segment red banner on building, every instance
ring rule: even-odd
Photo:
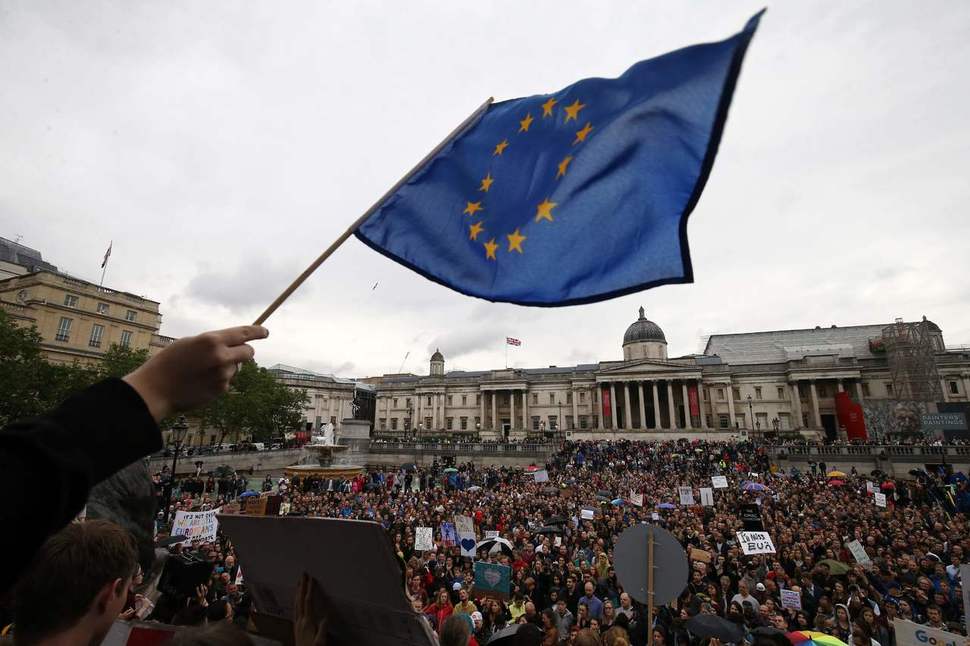
[[[602,396],[601,399],[602,403],[603,421],[603,427],[606,428],[612,418],[611,407],[610,392],[608,388],[603,388],[601,392]]]
[[[696,385],[688,385],[688,396],[690,415],[693,418],[699,418],[700,416],[698,393]]]
[[[865,425],[864,414],[861,405],[853,401],[846,392],[837,392],[835,398],[837,418],[840,428],[845,428],[848,441],[857,440],[863,441],[867,440],[867,431]]]

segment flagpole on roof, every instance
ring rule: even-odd
[[[113,244],[113,240],[109,242],[109,247],[105,254],[102,264],[102,274],[100,282],[98,287],[103,287],[103,284],[106,271],[106,267],[111,254]]]
[[[457,137],[464,133],[467,128],[474,124],[493,102],[494,98],[490,97],[460,124],[440,143],[409,171],[346,230],[285,289],[263,312],[254,322],[254,326],[263,324],[296,289],[338,248],[356,231],[359,226],[378,210],[389,197],[397,192],[415,173],[421,169]]]

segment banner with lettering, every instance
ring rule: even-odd
[[[187,541],[194,541],[209,542],[215,540],[218,529],[218,521],[215,516],[221,512],[221,508],[209,511],[195,512],[177,511],[175,517],[171,534],[185,536]]]

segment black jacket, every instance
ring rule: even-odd
[[[9,590],[45,540],[65,526],[83,509],[92,487],[134,461],[162,448],[160,430],[138,393],[121,379],[108,379],[75,394],[46,416],[15,422],[0,431],[0,489],[3,493],[3,502],[0,506],[0,596]]]

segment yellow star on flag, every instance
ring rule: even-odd
[[[483,231],[482,222],[479,222],[469,226],[469,238],[474,241],[477,240],[477,236]]]
[[[479,189],[481,191],[488,192],[494,180],[489,172],[481,181],[481,185]]]
[[[513,233],[507,234],[508,244],[508,251],[510,252],[514,250],[521,254],[523,253],[522,244],[527,238],[526,236],[520,234],[518,227]]]
[[[525,118],[520,121],[520,127],[519,132],[527,132],[533,121],[533,118],[529,112]]]
[[[546,102],[541,105],[543,109],[543,117],[552,116],[552,110],[554,106],[558,103],[556,99],[550,97]]]
[[[503,155],[502,154],[509,144],[507,138],[495,146],[493,156]]]
[[[571,156],[566,156],[558,165],[558,171],[556,177],[557,179],[564,176],[570,163],[574,158]]]
[[[593,128],[589,122],[582,128],[582,129],[576,132],[576,138],[573,143],[575,146],[577,143],[584,142],[588,135],[589,135]]]
[[[577,98],[573,104],[565,107],[565,109],[567,116],[565,120],[567,123],[571,120],[575,120],[578,119],[578,115],[580,110],[586,107],[586,105],[581,103]]]
[[[499,245],[496,243],[494,238],[483,244],[486,251],[486,258],[489,259],[496,260],[496,256],[495,253]]]
[[[557,206],[557,203],[551,202],[547,197],[543,202],[538,205],[535,220],[538,223],[541,219],[545,219],[551,222],[553,222],[552,209]]]
[[[470,202],[466,202],[466,207],[462,214],[474,215],[478,211],[483,210],[482,203],[480,202],[472,202],[468,201]]]

